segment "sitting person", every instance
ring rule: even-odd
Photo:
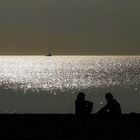
[[[113,97],[111,93],[107,93],[105,96],[106,100],[107,100],[107,104],[101,109],[98,111],[98,114],[103,114],[108,113],[112,115],[117,115],[121,114],[121,108],[119,102],[118,104],[118,100],[117,102]]]
[[[89,101],[85,100],[85,94],[81,92],[80,92],[77,97],[77,100],[75,102],[75,113],[80,115],[91,114],[93,106],[93,103]]]

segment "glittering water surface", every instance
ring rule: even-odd
[[[140,57],[134,56],[95,56],[55,56],[51,57],[41,56],[0,56],[0,84],[5,86],[7,88],[19,89],[20,88],[25,90],[25,91],[29,89],[38,91],[40,89],[52,92],[58,89],[62,90],[63,92],[68,89],[85,89],[93,87],[108,87],[117,85],[118,86],[123,86],[125,87],[133,85],[137,86],[140,82]]]
[[[31,94],[33,92],[35,93],[46,92],[46,94],[50,93],[56,95],[58,94],[58,91],[63,94],[66,93],[76,93],[83,90],[90,94],[90,98],[92,95],[93,89],[99,89],[103,92],[104,89],[112,89],[116,90],[116,88],[120,90],[128,89],[132,88],[132,90],[138,93],[140,84],[140,56],[50,56],[52,57],[44,56],[0,56],[0,85],[1,89],[12,91],[20,91],[21,94],[27,94],[29,90]],[[100,104],[104,104],[103,103],[100,98]],[[55,100],[55,103],[61,103]],[[68,99],[66,103],[70,102]]]

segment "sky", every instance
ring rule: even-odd
[[[43,55],[48,53],[48,47],[50,47],[53,54],[56,55],[70,55],[68,54],[77,55],[140,55],[140,13],[140,0],[1,0],[0,3],[0,54],[4,55],[11,54],[30,54]]]

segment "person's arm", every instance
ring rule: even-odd
[[[93,102],[87,101],[85,101],[86,106],[86,110],[87,109],[89,113],[91,113],[93,108]]]
[[[106,113],[109,108],[109,104],[107,103],[104,107],[100,109],[97,113]]]
[[[93,102],[87,101],[85,101],[86,106],[93,106]]]

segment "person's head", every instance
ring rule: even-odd
[[[80,92],[77,97],[78,102],[79,101],[81,101],[85,100],[85,94],[82,92]]]
[[[105,97],[107,101],[109,101],[113,100],[113,95],[110,93],[106,93]]]

